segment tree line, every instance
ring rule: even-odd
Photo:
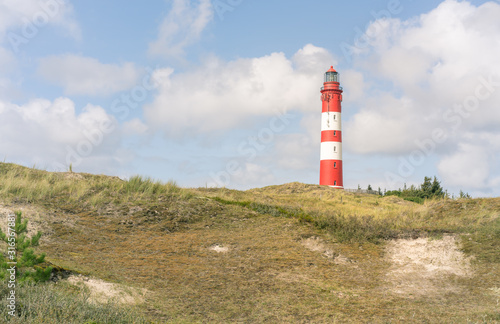
[[[435,175],[433,178],[425,176],[423,183],[417,186],[413,185],[407,187],[405,183],[403,189],[393,190],[388,191],[386,190],[382,191],[380,187],[378,189],[378,194],[385,196],[397,196],[409,201],[421,203],[426,199],[432,199],[449,198],[448,192],[441,186],[441,182],[440,182]],[[471,198],[470,194],[460,191],[459,198]],[[371,185],[368,185],[367,190],[374,190]],[[360,189],[359,184],[357,189]]]

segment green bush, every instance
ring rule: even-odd
[[[401,191],[395,190],[391,190],[393,191],[387,191],[385,194],[385,196],[399,196],[397,197],[401,196]]]
[[[424,199],[419,197],[403,197],[404,200],[413,202],[417,203],[422,204],[424,203]]]
[[[424,182],[419,186],[411,185],[408,189],[405,184],[403,189],[387,191],[384,196],[389,196],[394,195],[405,199],[406,200],[422,204],[424,201],[424,199],[441,198],[447,197],[447,195],[436,177],[433,178],[429,177],[424,177]]]

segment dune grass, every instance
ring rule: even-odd
[[[115,177],[67,172],[55,173],[39,170],[31,169],[17,165],[5,163],[0,163],[0,178],[2,182],[0,189],[0,197],[11,201],[18,200],[30,203],[37,203],[55,200],[64,200],[66,204],[76,203],[96,207],[109,203],[121,204],[130,200],[155,199],[162,195],[184,195],[189,198],[189,193],[185,190],[180,188],[173,180],[166,183],[154,180],[148,177],[134,176],[125,181]]]
[[[310,223],[331,234],[340,242],[382,242],[387,239],[402,238],[414,238],[424,236],[437,236],[447,233],[476,233],[491,232],[500,219],[500,199],[428,199],[421,204],[410,202],[395,196],[384,197],[375,195],[351,193],[318,186],[293,183],[280,186],[272,186],[243,192],[234,190],[222,189],[216,192],[200,189],[217,201],[226,204],[238,205],[265,214],[274,216],[291,217]],[[499,236],[495,231],[493,236]]]
[[[350,193],[319,186],[294,183],[243,191],[210,188],[182,189],[172,182],[163,183],[139,176],[125,181],[111,177],[72,173],[51,173],[0,163],[0,201],[15,206],[28,206],[39,210],[38,224],[48,227],[40,248],[54,264],[107,281],[148,289],[148,296],[141,310],[161,323],[223,323],[228,322],[269,323],[332,323],[337,322],[404,323],[411,322],[438,323],[472,323],[500,321],[497,299],[500,279],[500,199],[427,200],[419,204],[392,197]],[[437,239],[447,233],[455,235],[468,256],[473,257],[474,276],[465,278],[438,278],[433,285],[456,287],[456,291],[422,297],[397,295],[388,290],[386,275],[390,266],[384,256],[386,239],[400,237],[413,238],[425,236]],[[71,303],[63,303],[64,297],[87,310],[78,315],[81,323],[126,322],[126,317],[112,317],[123,311],[119,305],[87,305],[67,286],[56,284],[46,289],[53,299],[32,287],[37,300],[46,300],[48,310],[34,308],[30,313],[34,323],[43,323],[41,314],[72,308]],[[318,237],[330,252],[310,250],[304,247],[304,240]],[[213,247],[226,247],[228,252],[217,252]],[[100,314],[98,318],[82,314]],[[138,316],[139,323],[146,318]]]

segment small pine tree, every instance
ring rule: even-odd
[[[459,195],[461,199],[462,198],[470,199],[471,197],[468,193],[464,192],[461,190],[460,191]]]
[[[50,277],[52,270],[50,266],[44,269],[35,266],[45,262],[45,252],[40,255],[36,255],[33,248],[39,245],[39,240],[42,234],[41,232],[36,232],[38,233],[29,239],[26,235],[27,231],[28,219],[22,220],[22,213],[19,211],[15,213],[14,231],[17,236],[9,236],[0,229],[0,240],[5,242],[8,245],[14,247],[14,249],[9,251],[15,251],[15,253],[8,253],[7,259],[2,252],[0,255],[0,279],[6,278],[7,270],[10,266],[7,262],[16,262],[15,266],[16,270],[16,277],[19,282],[28,281],[40,282],[47,281]]]
[[[431,186],[432,197],[440,198],[444,196],[444,192],[439,181],[437,179],[435,175]]]
[[[432,196],[432,186],[431,179],[432,178],[424,176],[424,183],[421,184],[421,189],[420,187],[422,198],[428,198]]]
[[[369,191],[373,190],[370,184],[368,184],[367,190]]]

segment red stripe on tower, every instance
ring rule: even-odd
[[[321,134],[321,142],[333,141],[340,142],[341,142],[341,131],[329,130],[325,131],[322,131]]]
[[[327,185],[336,188],[343,189],[342,152],[341,121],[341,113],[342,89],[339,82],[339,76],[338,72],[334,70],[332,66],[325,74],[325,79],[323,87],[321,89],[322,110],[321,129],[320,178],[320,185]]]

